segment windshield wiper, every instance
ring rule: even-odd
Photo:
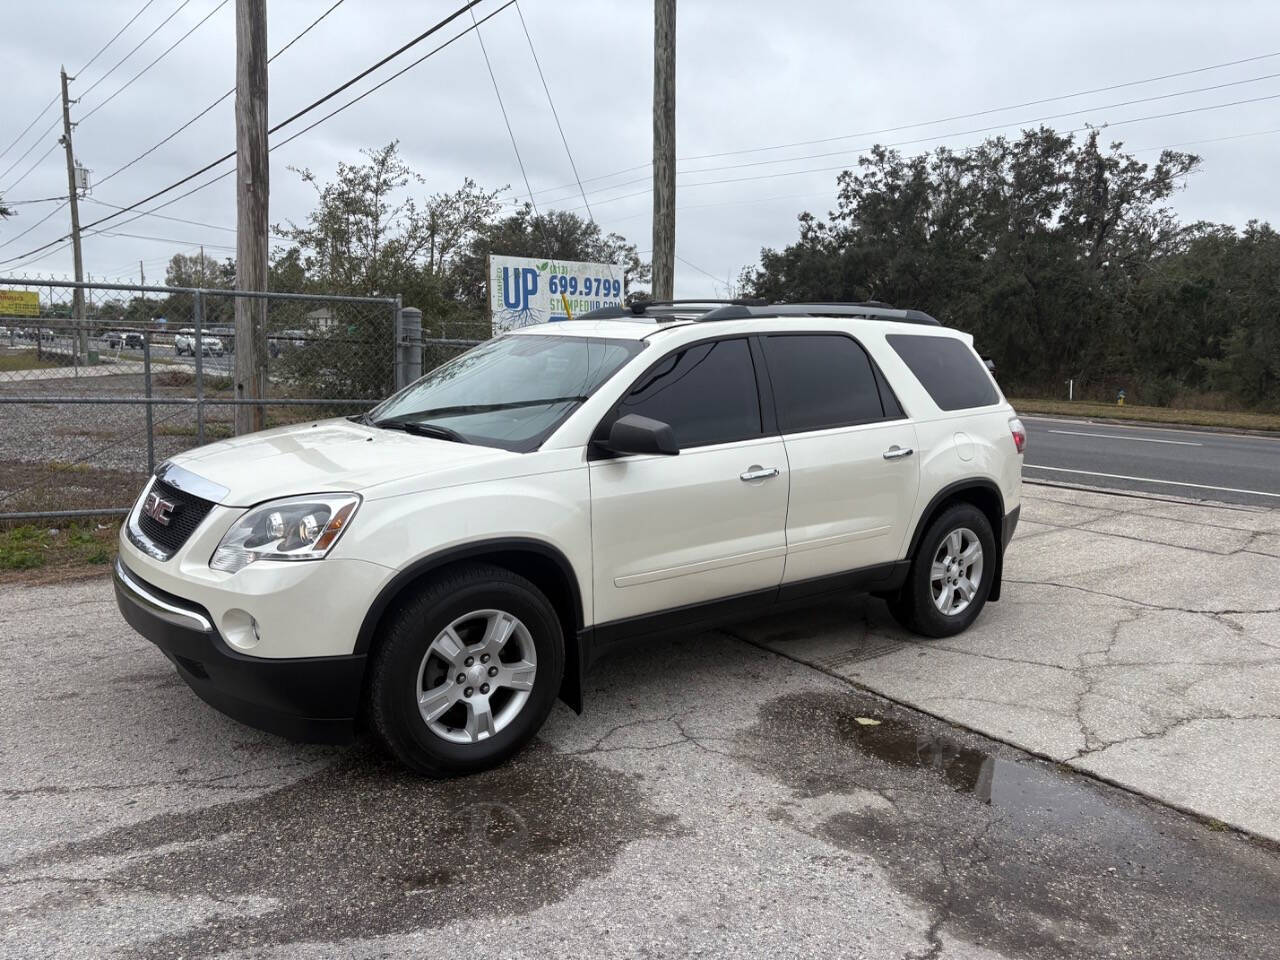
[[[435,408],[416,412],[412,416],[417,417],[463,415],[482,413],[533,406],[575,402],[579,403],[587,400],[588,396],[562,396],[500,403],[464,405]]]
[[[428,437],[466,444],[471,443],[468,439],[456,431],[440,425],[393,419],[369,421],[369,425],[384,429],[397,429],[415,436]]]

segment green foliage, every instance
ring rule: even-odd
[[[1224,391],[1240,403],[1275,406],[1280,400],[1280,240],[1269,225],[1250,223],[1241,233],[1228,226],[1179,224],[1166,201],[1200,162],[1195,155],[1165,151],[1153,166],[1139,161],[1115,142],[1103,149],[1096,130],[1081,141],[1042,127],[1011,140],[1000,136],[959,152],[944,148],[912,158],[881,147],[839,176],[837,207],[824,221],[807,212],[799,217],[799,240],[781,250],[764,249],[758,267],[743,274],[743,286],[753,294],[775,300],[878,300],[916,307],[975,335],[979,351],[994,358],[1009,392],[1058,395],[1062,381],[1074,377],[1078,389],[1126,389],[1133,401],[1168,406],[1183,389]]]
[[[597,225],[567,211],[549,211],[535,217],[527,205],[502,215],[501,190],[485,190],[468,178],[457,190],[414,196],[427,182],[401,158],[396,141],[380,148],[363,151],[363,163],[339,164],[335,180],[322,185],[310,169],[295,170],[316,192],[316,205],[303,223],[288,222],[273,229],[288,242],[274,251],[270,279],[271,289],[292,292],[323,292],[357,296],[401,296],[404,303],[422,309],[426,336],[465,339],[486,338],[490,334],[486,289],[486,258],[492,251],[510,255],[624,262],[628,279],[644,281],[650,267],[638,257],[635,246],[616,234],[603,235]]]

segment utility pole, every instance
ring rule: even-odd
[[[61,67],[61,80],[62,110],[64,132],[61,141],[65,147],[75,278],[77,284],[83,282],[83,268],[75,165],[72,138],[72,127],[69,113],[70,101],[68,91],[68,78],[65,67]],[[85,318],[83,288],[76,286],[73,291],[73,319],[77,328],[77,352],[87,363],[87,332],[83,322]]]
[[[655,0],[653,126],[653,247],[652,255],[654,300],[671,300],[674,293],[675,203],[675,68],[676,0]]]
[[[237,246],[236,291],[265,292],[267,284],[268,262],[269,171],[267,132],[267,106],[268,102],[266,0],[236,0],[236,89],[235,106],[237,181]],[[266,397],[266,300],[239,296],[235,300],[235,399],[258,400]],[[237,435],[259,430],[265,426],[264,406],[239,404],[235,408],[235,431]]]

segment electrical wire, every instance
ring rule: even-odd
[[[128,29],[155,0],[147,0],[144,4],[107,43],[102,46],[76,73],[77,75],[86,69]],[[52,106],[58,102],[60,95],[55,95],[37,114],[33,119],[14,140],[0,152],[1,158],[12,149]]]
[[[165,145],[234,94],[236,89],[234,86],[161,140],[134,158],[96,181],[99,187]],[[342,4],[345,0],[337,0],[332,5],[268,59],[269,64],[304,37],[336,8]]]
[[[537,54],[528,28],[518,1],[516,0],[516,10],[550,108],[582,199],[590,222],[595,222],[572,152],[570,148]]]
[[[490,78],[520,171],[529,195],[529,199],[534,213],[535,222],[540,222],[540,218],[527,173],[518,146],[488,54],[473,11],[471,13],[475,31]],[[544,234],[544,241],[548,248],[548,256],[551,247]]]
[[[677,159],[681,162],[766,151],[797,146],[805,146],[864,136],[874,136],[980,116],[1070,99],[1102,92],[1143,85],[1279,57],[1280,51],[1175,72],[1103,86],[1080,91],[930,120],[849,134],[764,146],[686,156]],[[593,177],[585,178],[583,182],[596,182],[650,167],[651,161]],[[569,183],[537,191],[543,194],[571,188],[575,184]]]
[[[784,161],[756,161],[680,172],[682,176],[752,167],[767,163],[784,162],[863,153],[876,146],[897,147],[978,134],[1039,123],[1044,120],[1087,113],[1093,110],[1109,109],[1109,106],[1083,109],[1078,111],[1005,124],[1000,124],[931,136],[880,144],[870,144],[855,150],[788,158]],[[1156,119],[1161,119],[1280,99],[1280,94],[1263,96],[1127,119],[1102,124],[1098,129],[1103,129]],[[847,163],[842,165],[781,172],[750,177],[732,178],[701,182],[682,182],[680,186],[698,186],[722,183],[741,182],[847,169]],[[588,192],[593,195],[608,190],[649,182],[652,177],[643,177]],[[642,191],[596,201],[597,205],[641,195],[647,191]],[[1070,129],[1065,133],[1075,133],[1090,128],[1086,125]],[[573,198],[569,195],[550,202],[560,202]]]
[[[110,95],[81,117],[78,123],[83,123],[112,101],[121,93],[138,80],[223,8],[230,0],[221,0],[218,4],[207,14],[168,47],[157,57]]]
[[[155,28],[111,68],[81,93],[81,98],[89,93],[106,79],[122,65],[148,41],[189,4],[192,0],[182,0],[178,7],[171,13]]]
[[[67,206],[69,205],[69,200],[63,199],[61,204],[55,208],[34,224],[15,236],[10,238],[2,243],[0,243],[0,250],[20,239],[40,226]]]

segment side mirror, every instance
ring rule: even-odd
[[[634,414],[628,414],[615,421],[611,427],[606,447],[615,454],[647,454],[676,455],[680,451],[671,426],[661,421]]]

